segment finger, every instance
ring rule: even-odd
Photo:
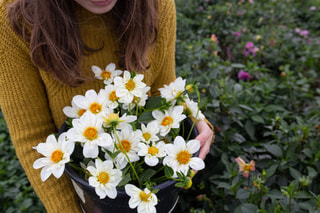
[[[209,142],[211,141],[207,142],[202,146],[200,150],[199,157],[200,158],[203,160],[205,159],[210,150],[210,145],[211,143]]]

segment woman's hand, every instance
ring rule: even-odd
[[[199,159],[200,157],[203,161],[205,159],[210,150],[210,146],[212,142],[213,136],[213,131],[205,121],[198,121],[196,124],[199,134],[195,139],[200,141],[200,147]]]

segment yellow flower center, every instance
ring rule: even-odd
[[[143,134],[144,139],[147,141],[151,138],[151,137],[150,133],[147,132]]]
[[[81,109],[78,111],[78,115],[81,117],[86,111],[85,109]]]
[[[104,184],[108,183],[109,179],[109,177],[108,173],[104,172],[100,172],[97,178],[100,183]]]
[[[189,155],[188,151],[181,151],[177,156],[177,160],[180,164],[184,164],[188,163],[190,159],[190,155]]]
[[[245,164],[243,169],[245,172],[249,172],[251,170],[252,166],[251,164]]]
[[[147,194],[143,191],[142,190],[139,194],[141,201],[146,202],[147,202],[150,196],[151,196],[151,192]]]
[[[166,126],[170,125],[173,121],[173,119],[169,116],[167,116],[162,120],[161,125]]]
[[[193,86],[192,84],[188,84],[186,87],[186,90],[190,92],[193,92],[194,91]]]
[[[112,91],[109,95],[109,100],[111,101],[115,101],[119,98],[116,96],[116,91]]]
[[[124,151],[127,152],[129,151],[131,147],[131,143],[127,140],[123,140],[122,142],[121,140],[121,146],[119,143],[119,148],[123,153]]]
[[[95,102],[91,104],[89,108],[91,112],[95,114],[100,112],[101,110],[101,105],[97,103],[96,104]]]
[[[130,91],[134,89],[135,87],[135,83],[131,78],[126,84],[126,89],[128,89]]]
[[[84,132],[84,135],[87,139],[92,140],[96,138],[97,136],[97,132],[96,128],[92,127],[88,127]]]
[[[138,104],[140,102],[141,98],[134,96],[132,102],[134,104]]]
[[[148,153],[152,155],[152,156],[156,155],[159,151],[159,149],[157,147],[153,146],[152,146],[148,148]]]
[[[104,79],[110,79],[111,77],[111,72],[107,71],[104,70],[101,74],[101,77]]]
[[[60,150],[56,150],[52,153],[51,158],[51,160],[55,163],[57,163],[62,160],[63,156],[63,154]]]
[[[115,126],[119,124],[120,122],[119,116],[118,113],[110,113],[106,119],[104,116],[105,122],[106,123],[111,126]]]

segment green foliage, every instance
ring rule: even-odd
[[[319,203],[320,186],[318,173],[320,164],[320,129],[320,82],[319,69],[320,43],[319,30],[320,16],[318,12],[320,7],[320,1],[295,1],[291,0],[261,1],[255,0],[252,4],[246,0],[221,1],[217,0],[196,1],[188,0],[176,0],[178,21],[176,57],[177,73],[193,82],[199,82],[202,102],[202,110],[215,127],[216,139],[206,160],[206,169],[195,176],[192,188],[182,194],[180,205],[176,208],[176,212],[320,212]],[[243,177],[235,160],[239,156],[247,162],[255,160],[255,171],[251,171],[248,178]],[[241,71],[246,73],[246,78],[239,76]]]
[[[15,154],[14,148],[11,143],[5,121],[1,112],[0,113],[0,175],[0,212],[7,213],[15,213],[44,212],[44,208],[42,204],[37,197],[29,183],[25,174]]]

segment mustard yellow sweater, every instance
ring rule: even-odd
[[[103,87],[101,80],[90,81],[80,87],[72,88],[62,84],[53,79],[51,75],[39,69],[31,63],[29,44],[15,34],[8,24],[6,9],[7,0],[0,0],[0,105],[9,129],[12,141],[19,159],[32,185],[48,212],[71,213],[81,212],[76,195],[69,179],[65,174],[59,180],[52,176],[43,183],[40,178],[40,171],[33,168],[33,162],[41,156],[32,148],[41,142],[45,142],[47,136],[57,131],[66,118],[62,110],[66,106],[71,105],[72,97],[78,94],[84,95],[88,89],[98,90]],[[158,38],[151,50],[148,58],[151,63],[150,69],[145,72],[145,83],[152,88],[151,95],[156,95],[159,87],[172,82],[175,78],[175,64],[176,14],[174,0],[160,0],[160,6]],[[99,47],[104,42],[104,48],[85,57],[82,62],[82,71],[85,75],[94,76],[91,70],[92,64],[103,68],[112,61],[117,64],[118,60],[114,54],[118,47],[114,33],[114,27],[108,21],[108,15],[96,15],[89,12],[84,9],[80,9],[80,13],[84,19],[81,23],[80,28],[83,39],[89,47]]]

